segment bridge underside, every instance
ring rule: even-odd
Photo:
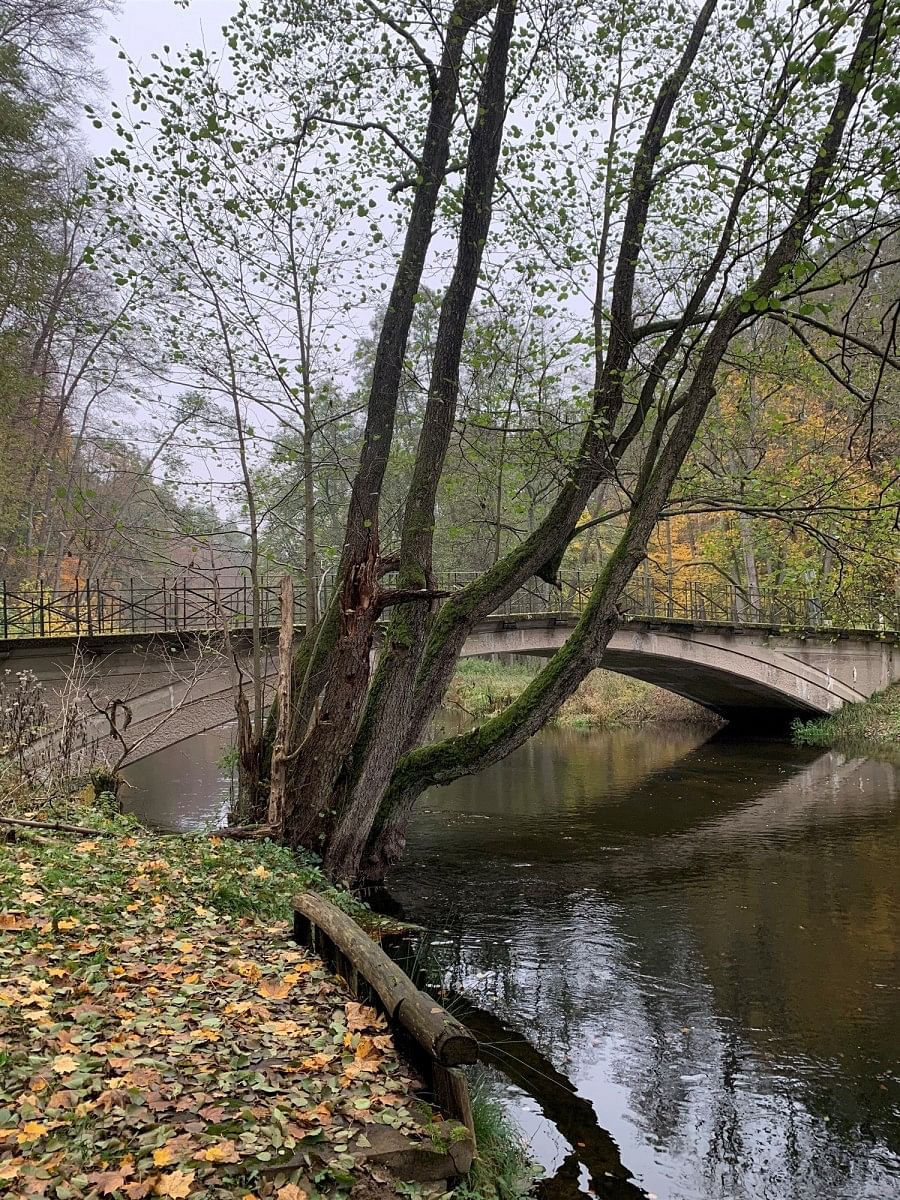
[[[789,696],[758,680],[750,681],[721,668],[681,661],[677,671],[673,671],[673,659],[649,654],[639,655],[608,649],[601,664],[603,669],[641,680],[672,692],[711,710],[733,723],[748,725],[785,725],[796,717],[809,718],[824,715],[822,710],[796,696]]]

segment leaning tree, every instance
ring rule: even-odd
[[[293,660],[289,705],[280,715],[279,786],[268,811],[287,843],[317,850],[332,876],[349,881],[381,878],[403,850],[405,825],[420,793],[496,762],[535,732],[601,660],[617,621],[617,601],[638,564],[714,396],[730,346],[771,320],[841,342],[850,328],[834,299],[854,305],[897,225],[900,88],[895,81],[900,24],[889,0],[447,0],[443,2],[263,0],[255,37],[240,42],[250,9],[244,4],[224,35],[263,74],[285,55],[298,63],[292,124],[275,129],[262,112],[243,136],[311,150],[311,170],[343,162],[359,198],[359,217],[397,251],[379,322],[337,581],[330,605],[306,630]],[[433,569],[440,483],[453,444],[467,327],[473,312],[513,281],[534,296],[588,363],[579,440],[534,528],[467,586],[443,595]],[[553,584],[587,503],[612,486],[627,493],[628,513],[570,637],[514,703],[473,730],[432,743],[428,732],[470,630],[534,577]],[[441,296],[427,388],[396,544],[382,544],[379,529],[410,330],[422,295]],[[897,305],[888,302],[870,350],[880,362],[870,394],[858,396],[861,418],[895,369]],[[209,124],[196,137],[216,140],[221,131]]]

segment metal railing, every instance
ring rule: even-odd
[[[3,639],[73,637],[221,630],[226,621],[231,629],[246,629],[252,626],[253,590],[249,579],[215,585],[206,577],[181,576],[150,583],[136,581],[99,583],[90,579],[79,580],[69,589],[0,585],[0,635]],[[900,596],[883,593],[838,592],[823,597],[787,589],[740,589],[724,582],[712,584],[654,573],[633,578],[617,605],[624,620],[653,620],[780,629],[900,631]],[[578,617],[587,604],[595,577],[577,573],[564,578],[559,588],[533,579],[495,610],[494,616],[542,616]],[[272,628],[278,626],[280,609],[279,580],[275,575],[262,581],[258,594],[261,626]],[[473,572],[446,574],[436,586],[452,594],[477,577]],[[336,582],[332,575],[319,580],[318,595],[322,608],[327,604]],[[295,623],[302,626],[306,617],[303,589],[296,588]]]

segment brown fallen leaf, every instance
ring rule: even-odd
[[[182,1200],[189,1195],[195,1176],[195,1172],[176,1170],[159,1176],[154,1185],[154,1192],[158,1195],[168,1197],[172,1200]]]
[[[21,914],[0,913],[0,929],[11,930],[21,930],[31,928],[34,924],[34,920]]]
[[[276,1191],[277,1200],[307,1200],[308,1195],[306,1191],[298,1187],[296,1184],[288,1183]]]
[[[135,1181],[126,1185],[123,1189],[129,1200],[141,1200],[149,1194],[152,1184],[152,1179],[146,1179],[142,1181]]]
[[[347,1018],[348,1029],[355,1032],[371,1028],[385,1028],[385,1020],[371,1007],[355,1001],[349,1001],[344,1005]]]
[[[88,1181],[96,1186],[101,1195],[108,1195],[123,1188],[126,1178],[134,1173],[133,1163],[123,1161],[117,1170],[94,1172],[88,1175]]]
[[[289,996],[292,984],[280,982],[264,980],[259,984],[258,991],[259,995],[266,999],[285,999]]]

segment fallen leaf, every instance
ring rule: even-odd
[[[157,1195],[169,1197],[173,1200],[182,1200],[189,1195],[195,1176],[195,1171],[182,1171],[176,1170],[159,1176],[154,1185],[154,1191]]]
[[[230,1140],[224,1139],[196,1153],[195,1157],[209,1162],[238,1163],[240,1159],[235,1143]]]
[[[376,1010],[369,1006],[354,1001],[350,1001],[345,1004],[345,1010],[347,1017],[348,1029],[352,1031],[359,1031],[373,1027],[378,1028],[384,1027],[384,1022]]]
[[[129,1200],[141,1200],[149,1194],[152,1184],[152,1179],[148,1179],[141,1181],[136,1181],[125,1186],[123,1190],[129,1198]]]
[[[20,930],[30,928],[34,925],[34,920],[22,914],[16,914],[0,913],[0,929],[13,930]]]
[[[265,980],[259,984],[258,992],[263,998],[280,1000],[288,997],[291,990],[291,984]]]
[[[307,1200],[308,1195],[306,1191],[298,1187],[296,1184],[288,1183],[276,1191],[277,1200]]]
[[[25,1145],[46,1135],[49,1130],[47,1125],[37,1121],[25,1122],[21,1131],[18,1133],[17,1140],[20,1145]]]
[[[88,1175],[88,1180],[96,1186],[101,1195],[108,1195],[123,1188],[126,1178],[134,1173],[133,1163],[123,1162],[117,1170],[101,1172],[94,1172]]]
[[[80,1064],[78,1060],[70,1055],[62,1054],[54,1057],[51,1064],[54,1070],[58,1074],[70,1074],[77,1070]]]

